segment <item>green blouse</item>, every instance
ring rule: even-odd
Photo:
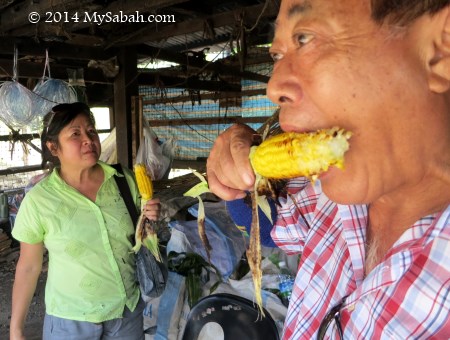
[[[48,251],[49,257],[48,275],[45,293],[46,312],[51,315],[67,319],[92,322],[100,322],[121,317],[125,306],[134,311],[139,299],[139,288],[135,279],[135,261],[131,246],[135,230],[125,204],[121,197],[114,179],[115,169],[99,161],[105,176],[94,203],[63,181],[56,170],[40,182],[26,194],[17,214],[12,234],[18,241],[33,244],[43,242]],[[137,207],[139,207],[139,195],[133,175],[128,169],[123,169]]]

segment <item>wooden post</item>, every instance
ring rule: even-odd
[[[133,96],[132,99],[132,157],[132,161],[134,165],[136,157],[140,144],[143,139],[143,101],[142,96]]]
[[[132,97],[138,95],[137,70],[137,54],[135,48],[129,46],[120,50],[118,54],[118,59],[120,70],[114,82],[114,118],[116,129],[117,154],[118,160],[123,166],[132,167],[133,157],[132,151],[133,133],[134,129],[132,115]]]

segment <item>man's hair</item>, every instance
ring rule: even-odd
[[[379,23],[383,23],[399,25],[407,25],[417,18],[424,14],[433,14],[437,12],[450,4],[450,0],[371,0],[372,12],[372,16],[375,21]]]

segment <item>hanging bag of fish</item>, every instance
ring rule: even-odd
[[[33,118],[32,111],[32,92],[24,86],[18,82],[18,51],[16,47],[14,50],[14,57],[13,76],[11,81],[6,81],[0,84],[0,118],[9,128],[20,129],[24,129],[29,125]]]
[[[75,88],[67,82],[63,80],[51,78],[51,74],[49,61],[48,50],[46,50],[46,58],[43,76],[33,89],[33,91],[36,96],[33,101],[33,108],[35,116],[41,118],[55,106],[64,103],[72,103],[77,101],[77,94]]]

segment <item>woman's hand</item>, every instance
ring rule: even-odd
[[[207,161],[207,177],[210,190],[218,196],[225,200],[233,200],[239,198],[244,198],[246,190],[252,190],[255,178],[249,159],[249,154],[256,132],[246,125],[239,124],[235,124],[218,136],[212,148]]]
[[[143,208],[143,212],[146,217],[150,220],[152,220],[156,221],[159,219],[161,207],[159,198],[154,198],[149,200],[148,200]]]

